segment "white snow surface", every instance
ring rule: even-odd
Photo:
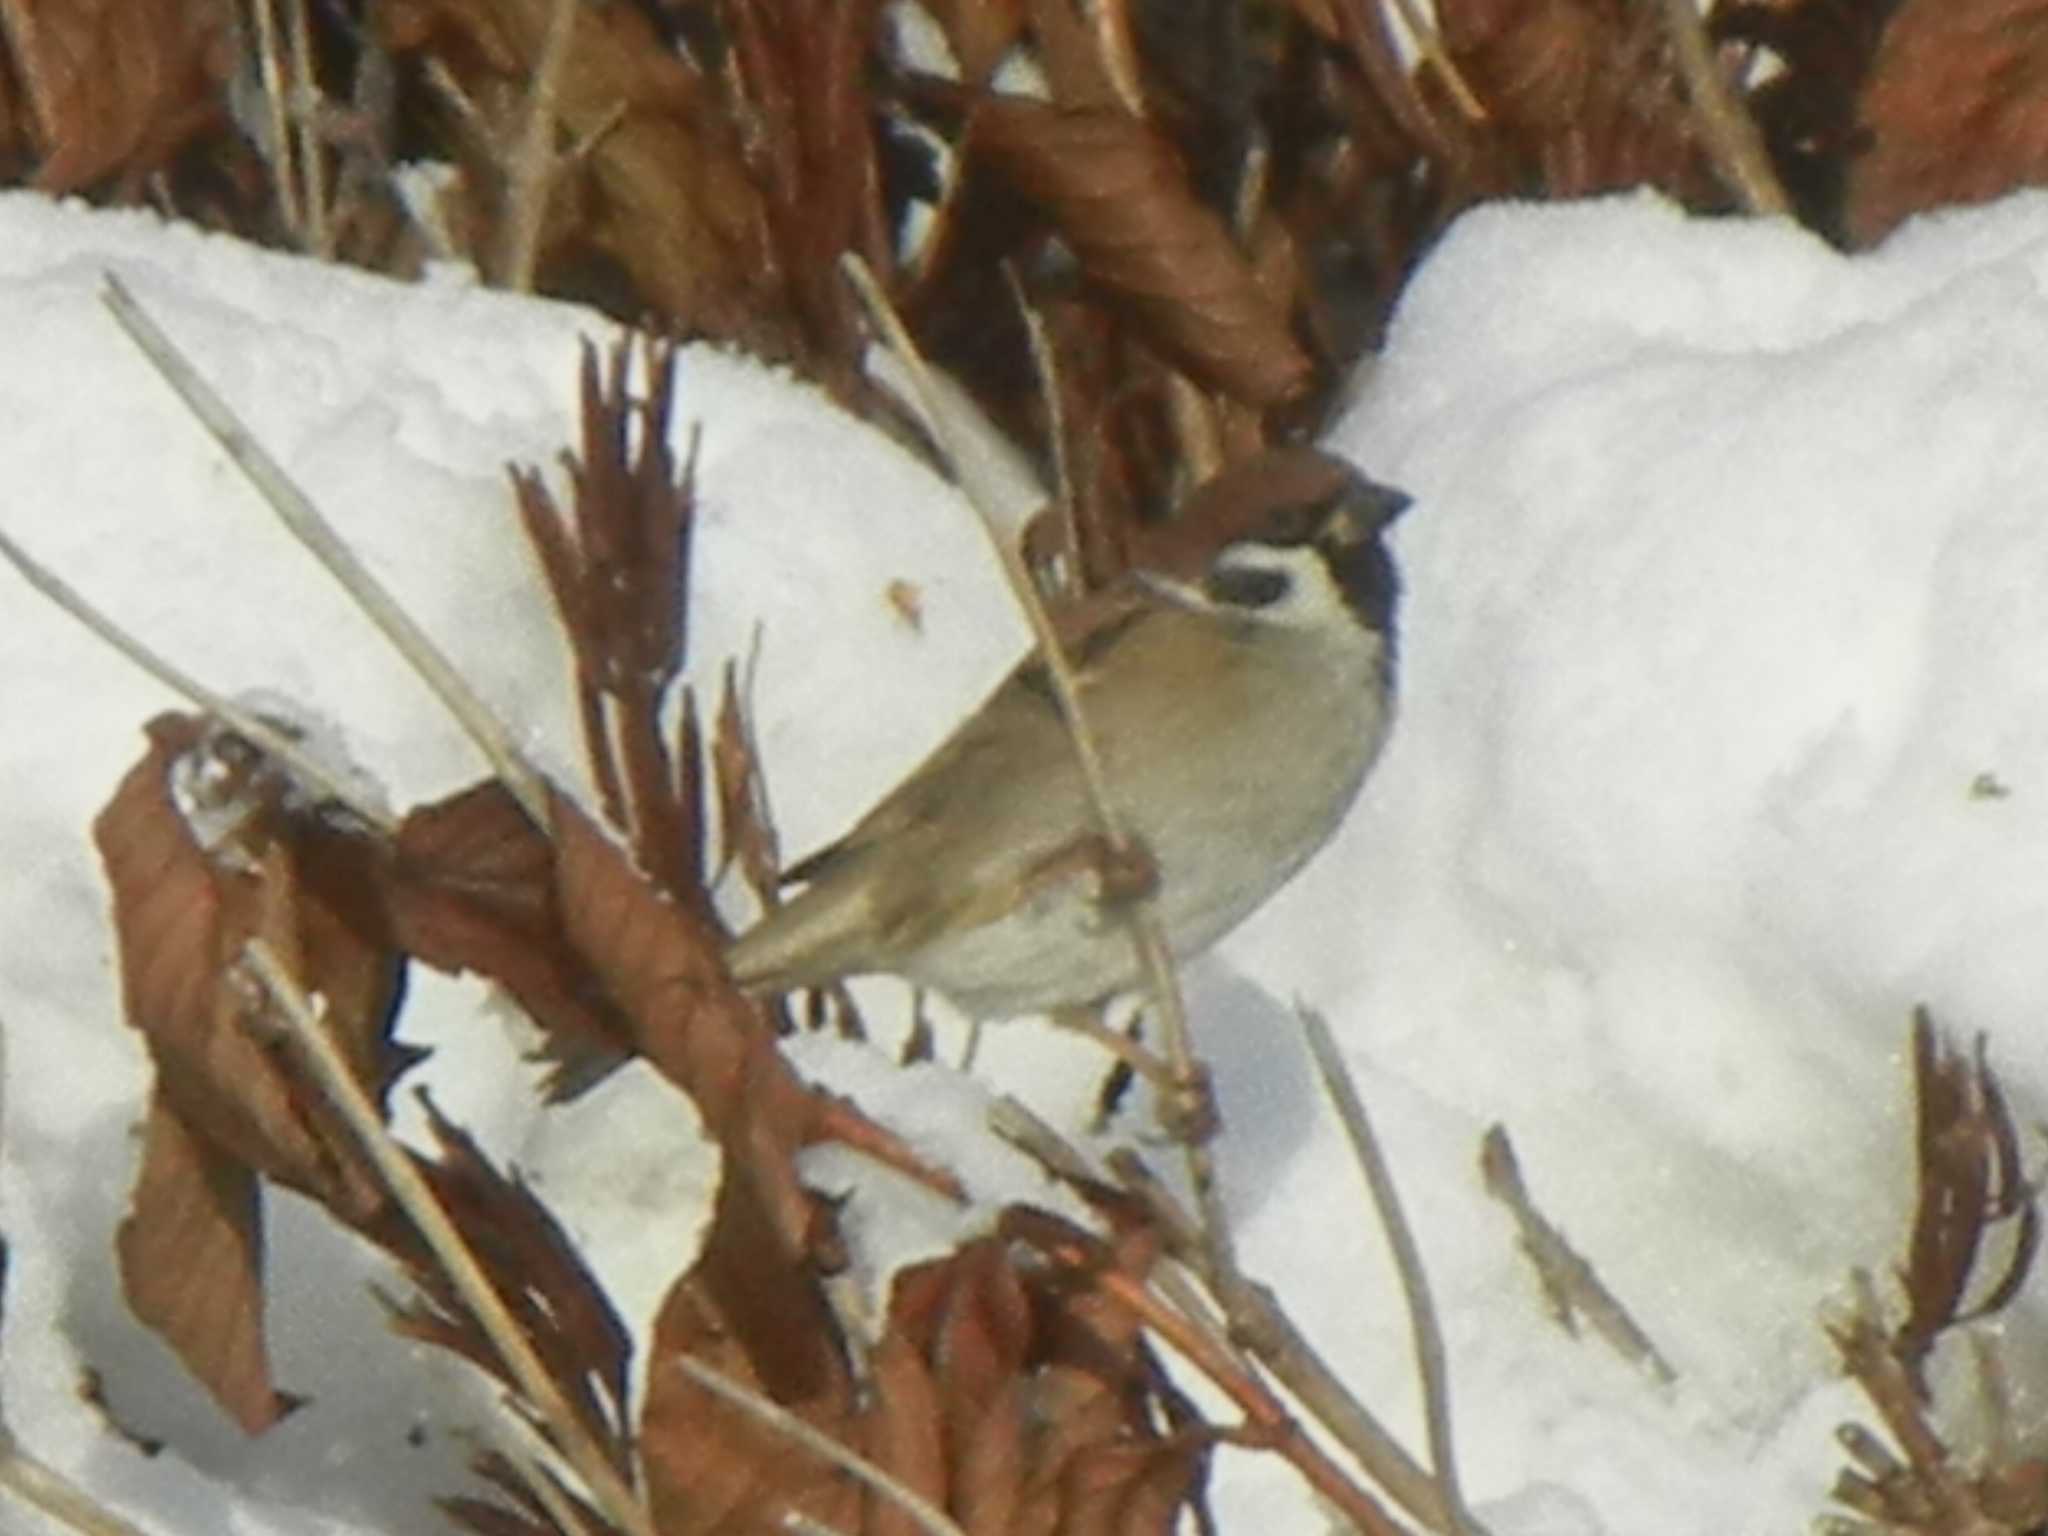
[[[1858,1403],[1832,1376],[1816,1314],[1853,1266],[1887,1266],[1908,1220],[1907,1013],[1922,1002],[1961,1037],[1982,1030],[2026,1121],[2048,1107],[2048,668],[2048,197],[2030,196],[1909,226],[1877,253],[1848,259],[1788,226],[1690,220],[1650,197],[1470,213],[1428,261],[1330,445],[1417,498],[1395,539],[1404,574],[1402,716],[1389,753],[1329,850],[1187,978],[1228,1129],[1220,1150],[1242,1252],[1356,1389],[1419,1443],[1408,1337],[1380,1237],[1290,1022],[1297,997],[1332,1019],[1389,1149],[1444,1313],[1467,1491],[1499,1536],[1793,1529],[1819,1510],[1838,1458],[1828,1434]],[[454,790],[483,771],[461,737],[267,513],[116,330],[96,294],[117,271],[550,767],[579,784],[564,649],[510,520],[504,461],[548,465],[570,439],[577,338],[614,333],[588,312],[480,291],[452,274],[409,288],[159,224],[0,196],[0,525],[131,629],[223,691],[265,688],[334,724],[398,806]],[[7,881],[0,885],[0,1021],[6,1048],[0,1223],[12,1248],[0,1404],[25,1444],[159,1536],[425,1530],[490,1396],[460,1367],[388,1338],[366,1286],[387,1268],[288,1196],[270,1201],[279,1383],[314,1400],[261,1441],[244,1441],[121,1306],[111,1264],[148,1071],[120,1016],[107,899],[87,829],[169,696],[0,571]],[[803,386],[743,359],[693,348],[682,364],[682,417],[703,424],[703,521],[693,574],[695,676],[745,657],[785,846],[799,854],[841,828],[952,725],[1018,652],[1023,636],[970,514],[918,464]],[[519,1036],[477,986],[416,977],[402,1034],[436,1051],[417,1078],[498,1157],[520,1166],[591,1249],[629,1316],[643,1319],[692,1250],[716,1173],[677,1094],[633,1072],[572,1113],[537,1110]],[[821,1040],[800,1064],[965,1168],[983,1202],[1058,1196],[978,1132],[992,1090],[1078,1128],[1099,1067],[1087,1046],[1027,1022],[987,1030],[973,1081]],[[1506,1123],[1537,1197],[1680,1370],[1670,1388],[1549,1322],[1507,1216],[1478,1186],[1478,1139]],[[1319,1533],[1329,1519],[1276,1462],[1228,1452],[1212,1491],[1225,1532]],[[929,1252],[961,1227],[876,1180],[848,1206],[855,1238]],[[2039,1285],[2003,1329],[2017,1385],[2040,1379]],[[120,1423],[170,1444],[145,1458],[77,1390],[90,1367]],[[835,1191],[861,1180],[837,1153],[812,1170]],[[862,989],[889,1023],[901,990]]]

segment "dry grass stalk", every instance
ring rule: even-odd
[[[327,1033],[318,1008],[272,950],[258,939],[245,950],[245,960],[270,996],[278,1017],[315,1080],[360,1140],[363,1149],[463,1299],[468,1308],[608,1519],[631,1536],[658,1536],[650,1512],[589,1435],[521,1329],[508,1314],[480,1264],[406,1152],[398,1146]]]
[[[1374,1132],[1361,1095],[1325,1020],[1310,1008],[1296,1008],[1324,1090],[1339,1117],[1355,1159],[1365,1177],[1381,1227],[1386,1234],[1408,1309],[1418,1376],[1423,1388],[1424,1416],[1431,1461],[1449,1528],[1459,1536],[1480,1536],[1483,1531],[1465,1502],[1457,1469],[1448,1368],[1440,1326],[1416,1239],[1404,1212],[1390,1167]]]

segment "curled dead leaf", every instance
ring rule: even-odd
[[[382,1212],[385,1196],[344,1125],[300,1083],[268,1042],[260,1005],[237,973],[243,945],[259,935],[287,955],[327,1003],[329,1025],[354,1069],[380,1099],[410,1058],[387,1038],[399,977],[399,959],[364,930],[360,910],[337,907],[353,884],[326,871],[324,892],[300,877],[308,860],[346,863],[352,845],[307,816],[295,818],[254,779],[255,797],[218,845],[202,847],[170,789],[173,771],[208,751],[214,740],[202,720],[164,714],[147,727],[151,745],[94,822],[94,836],[111,885],[126,1018],[144,1036],[156,1075],[140,1176],[118,1241],[125,1293],[138,1316],[159,1332],[237,1421],[253,1432],[274,1423],[278,1411],[263,1346],[260,1295],[262,1243],[255,1179],[270,1178],[323,1204],[345,1223],[361,1228]]]
[[[1018,98],[996,96],[976,106],[969,131],[969,155],[988,165],[1042,211],[1073,251],[1089,280],[1126,307],[1133,322],[1152,345],[1202,381],[1252,405],[1271,405],[1299,393],[1309,382],[1311,363],[1292,335],[1284,309],[1264,290],[1221,219],[1195,197],[1173,147],[1157,130],[1116,110],[1067,110]]]
[[[222,8],[167,0],[3,0],[0,11],[12,72],[27,98],[43,160],[36,174],[36,186],[53,193],[74,191],[113,173],[138,176],[161,167],[184,143],[222,116],[222,86],[230,67],[226,13]]]

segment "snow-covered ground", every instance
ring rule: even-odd
[[[1794,1529],[1820,1508],[1852,1394],[1832,1380],[1815,1313],[1849,1268],[1893,1258],[1907,1219],[1906,1015],[1920,1001],[1957,1032],[1986,1031],[2025,1122],[2048,1103],[2048,494],[2048,197],[1926,221],[1854,261],[1787,227],[1688,221],[1651,198],[1468,215],[1412,286],[1385,356],[1327,442],[1418,498],[1396,541],[1405,572],[1403,716],[1390,751],[1334,845],[1265,910],[1188,975],[1229,1130],[1221,1151],[1247,1268],[1272,1282],[1362,1396],[1413,1423],[1407,1337],[1375,1225],[1294,1036],[1294,998],[1331,1018],[1380,1122],[1445,1311],[1469,1492],[1499,1534]],[[568,438],[576,337],[609,333],[593,316],[440,281],[412,289],[22,195],[0,198],[0,525],[133,629],[223,691],[265,687],[333,720],[402,806],[478,776],[465,743],[268,516],[100,310],[100,273],[118,271],[547,761],[575,780],[564,652],[516,538],[502,462],[549,462]],[[0,887],[0,1021],[7,1045],[0,1222],[12,1246],[0,1405],[27,1445],[161,1536],[422,1529],[424,1496],[457,1485],[469,1386],[458,1369],[386,1338],[364,1284],[380,1267],[289,1200],[272,1201],[279,1382],[316,1400],[260,1442],[243,1442],[120,1305],[111,1260],[146,1075],[138,1040],[120,1024],[106,903],[86,828],[169,698],[0,571],[0,795],[9,877]],[[832,834],[919,757],[1005,666],[1022,639],[971,518],[918,466],[798,384],[701,350],[685,359],[682,412],[705,425],[694,653],[702,673],[759,648],[754,700],[786,846],[796,853]],[[659,1285],[702,1212],[684,1105],[628,1075],[611,1110],[551,1125],[533,1111],[517,1044],[474,986],[420,980],[406,1021],[441,1106],[535,1176],[574,1227],[677,1234],[650,1262],[613,1248],[623,1291]],[[1478,1185],[1478,1137],[1507,1124],[1539,1200],[1611,1282],[1681,1375],[1669,1388],[1549,1323],[1506,1214]],[[1095,1064],[1076,1043],[1026,1024],[990,1031],[976,1071],[1069,1124],[1082,1118]],[[862,1097],[887,1093],[939,1145],[971,1130],[973,1099],[831,1045],[806,1064]],[[1281,1468],[1231,1452],[1214,1489],[1225,1531],[1319,1532],[1325,1520]],[[122,1423],[172,1443],[146,1459],[78,1395],[90,1366]],[[895,581],[919,594],[920,627],[889,597]]]

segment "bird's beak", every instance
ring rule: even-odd
[[[1362,545],[1397,520],[1413,504],[1413,498],[1405,492],[1359,475],[1355,486],[1347,493],[1325,527],[1322,539],[1346,546]]]

